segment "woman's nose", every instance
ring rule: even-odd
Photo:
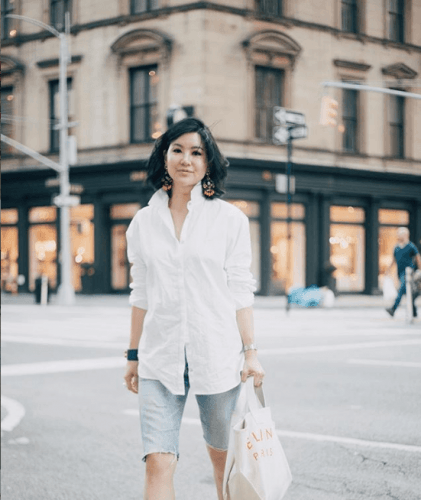
[[[190,164],[190,154],[186,152],[183,156],[182,161],[183,164]]]

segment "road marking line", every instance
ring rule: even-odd
[[[390,449],[410,452],[421,453],[421,446],[400,444],[366,440],[360,439],[326,435],[317,434],[278,430],[277,432],[279,436],[310,440],[322,442],[330,442],[375,448]]]
[[[393,361],[381,360],[359,359],[350,359],[346,362],[350,364],[367,365],[375,365],[379,366],[400,367],[417,368],[421,368],[421,363],[415,362],[407,362]]]
[[[287,437],[322,442],[331,442],[365,447],[389,449],[410,452],[421,453],[421,446],[400,444],[366,440],[353,438],[310,433],[298,432],[282,430],[276,430],[277,434],[282,437]],[[191,425],[200,426],[201,424],[200,419],[194,418],[183,417],[181,422]],[[123,413],[132,416],[139,416],[139,410],[130,409],[128,410],[124,410]]]
[[[76,347],[98,348],[125,349],[128,343],[112,341],[108,342],[91,340],[77,340],[61,339],[46,337],[17,336],[11,335],[2,335],[2,342],[24,343],[42,345],[52,345]]]
[[[409,345],[421,345],[421,339],[411,339],[409,340],[392,341],[372,342],[366,342],[350,344],[320,345],[322,346],[293,347],[287,348],[261,349],[259,351],[259,355],[274,355],[281,354],[304,353],[312,353],[334,351],[346,350],[361,349],[381,347],[406,346]]]
[[[113,357],[86,359],[67,360],[47,362],[4,365],[2,368],[2,377],[52,373],[79,371],[124,367],[127,361],[122,357]]]
[[[17,401],[2,395],[1,396],[1,406],[5,408],[7,412],[7,416],[1,421],[1,431],[11,432],[21,421],[25,414],[25,409],[22,404]]]

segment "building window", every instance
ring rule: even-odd
[[[306,244],[304,216],[305,218],[305,207],[301,204],[292,203],[290,208],[291,218],[291,239],[288,239],[287,204],[283,203],[273,202],[271,205],[271,247],[270,247],[272,267],[271,272],[271,280],[274,293],[284,293],[289,290],[292,286],[305,286],[305,261],[306,257],[305,252]]]
[[[50,20],[51,24],[59,31],[64,31],[65,25],[65,16],[66,12],[70,12],[70,21],[72,13],[71,10],[72,4],[71,0],[51,0]]]
[[[60,131],[55,128],[59,123],[60,119],[60,105],[59,84],[59,80],[54,80],[49,83],[50,87],[50,152],[59,152],[60,135]],[[73,104],[72,81],[69,77],[67,81],[68,99],[68,108],[69,122],[70,120],[70,115],[74,113],[72,113]]]
[[[6,136],[12,138],[14,134],[13,131],[13,102],[14,100],[13,87],[1,87],[1,133]],[[1,155],[9,155],[13,153],[13,148],[5,143],[1,141]]]
[[[365,216],[365,211],[361,208],[350,206],[346,207],[340,206],[332,206],[330,209],[330,220],[331,220],[329,241],[330,245],[330,261],[335,267],[334,277],[336,278],[336,287],[339,292],[360,292],[364,290],[365,284],[365,230],[364,226]]]
[[[9,292],[17,292],[18,264],[18,230],[17,226],[18,220],[18,210],[14,208],[1,210],[1,290]]]
[[[343,123],[344,127],[343,140],[343,149],[345,152],[356,153],[358,152],[358,91],[346,89],[343,92]]]
[[[8,14],[12,14],[14,10],[13,0],[1,0],[1,39],[4,40],[8,39],[11,36],[13,36],[12,29],[12,24],[14,20],[6,17]]]
[[[342,30],[347,32],[356,33],[358,32],[358,11],[357,0],[342,0],[341,5]]]
[[[404,18],[405,0],[388,0],[389,4],[388,10],[389,24],[389,39],[393,41],[403,43],[404,41]]]
[[[261,139],[267,142],[272,142],[272,137],[274,124],[273,119],[273,110],[274,106],[282,106],[283,75],[283,71],[281,70],[257,66],[255,74],[255,86],[256,90],[255,99],[256,106],[255,113],[255,134],[256,138]]]
[[[123,204],[115,204],[110,207],[111,231],[111,286],[114,291],[128,290],[130,281],[130,265],[127,258],[127,253],[126,232],[131,221],[137,212],[142,206],[138,203],[127,203]]]
[[[382,289],[384,279],[389,266],[393,263],[394,259],[393,253],[394,249],[397,244],[397,231],[399,227],[408,227],[410,221],[409,212],[405,210],[385,209],[379,209],[378,215],[379,223],[379,236],[378,240],[379,244],[379,285]],[[399,281],[397,273],[396,264],[393,275],[396,287],[398,285]]]
[[[260,237],[260,204],[256,201],[227,199],[226,201],[232,204],[241,210],[249,219],[252,255],[251,271],[256,282],[257,291],[259,291],[261,286],[261,277],[260,268],[261,260]]]
[[[256,9],[259,13],[267,15],[279,17],[282,16],[282,0],[256,0]]]
[[[405,101],[404,97],[391,95],[389,98],[389,127],[390,133],[389,137],[390,143],[390,153],[392,157],[399,158],[405,158],[404,137]]]
[[[148,66],[150,67],[135,68],[130,71],[130,81],[131,85],[130,98],[130,117],[131,123],[130,127],[131,133],[131,143],[147,142],[157,138],[161,135],[160,130],[160,124],[158,120],[158,104],[157,100],[159,79],[157,66]]]
[[[153,10],[158,8],[158,0],[131,0],[131,14],[137,14]]]

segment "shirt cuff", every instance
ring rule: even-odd
[[[129,302],[131,306],[134,306],[140,309],[147,310],[148,308],[148,303],[146,298],[138,297],[137,297],[133,294],[131,294],[129,298]]]
[[[239,310],[248,307],[252,306],[254,302],[254,294],[250,292],[245,292],[243,293],[237,293],[233,294],[235,305],[236,310]]]

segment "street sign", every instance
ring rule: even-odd
[[[286,144],[289,138],[294,139],[304,139],[307,135],[307,128],[305,125],[301,125],[298,127],[294,127],[289,129],[285,127],[277,126],[279,127],[274,127],[273,132],[273,140],[274,144]]]
[[[292,139],[306,138],[307,136],[307,128],[304,124],[303,126],[296,127],[290,130],[290,135]]]
[[[304,124],[303,126],[299,126],[290,128],[279,126],[274,127],[273,132],[273,142],[278,145],[287,143],[289,138],[293,140],[307,137],[307,128]]]
[[[53,198],[53,204],[59,207],[66,207],[64,206],[71,207],[76,206],[80,204],[80,196],[70,195],[67,196],[63,195],[58,195]]]
[[[275,183],[275,188],[278,193],[283,194],[287,193],[288,191],[288,186],[287,182],[288,176],[284,174],[276,174]],[[290,188],[289,192],[292,194],[296,193],[295,192],[295,178],[294,176],[290,176]]]
[[[278,126],[273,128],[273,142],[276,144],[285,144],[288,142],[289,134],[288,129],[282,126]]]
[[[285,109],[284,107],[275,106],[273,110],[273,116],[275,125],[305,125],[306,121],[305,120],[305,115],[302,113]]]

